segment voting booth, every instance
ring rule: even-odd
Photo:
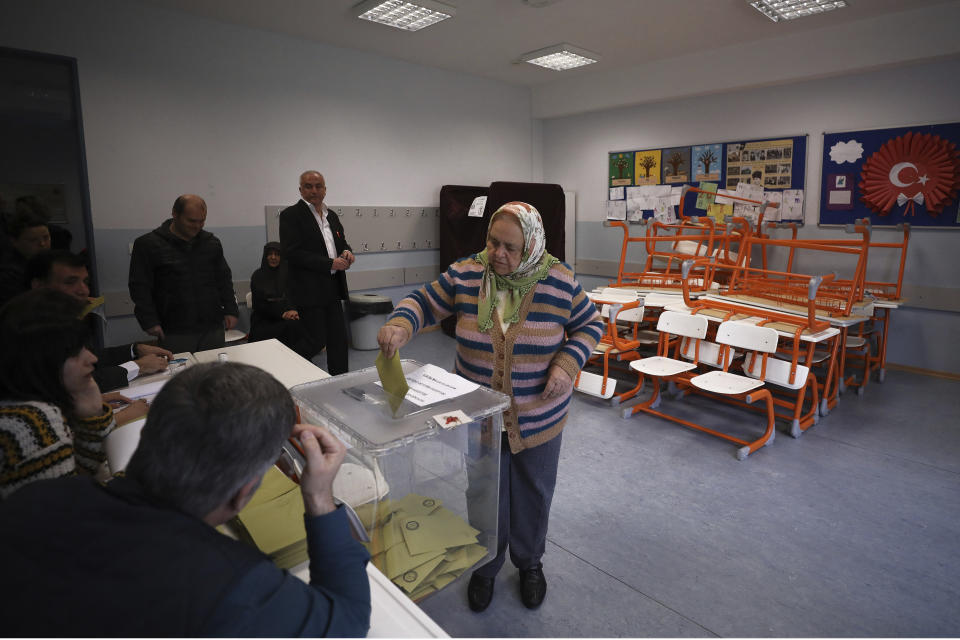
[[[399,362],[410,388],[402,399],[384,391],[375,367],[303,384],[290,389],[304,421],[325,426],[338,435],[348,446],[347,456],[333,486],[336,499],[352,507],[364,532],[373,564],[414,600],[420,600],[456,581],[491,558],[496,549],[500,442],[503,411],[509,407],[510,397],[470,382],[436,366],[403,359]]]

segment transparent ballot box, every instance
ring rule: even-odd
[[[303,421],[328,427],[348,445],[347,456],[334,483],[334,496],[354,510],[370,542],[365,542],[375,566],[414,600],[420,600],[456,581],[495,554],[496,546],[500,443],[502,412],[509,407],[509,397],[481,386],[458,396],[422,406],[390,396],[377,383],[379,379],[375,366],[361,370],[296,386],[291,389]],[[400,360],[406,377],[425,365],[412,360]],[[440,380],[456,380],[454,374],[437,369]]]

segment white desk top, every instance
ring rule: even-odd
[[[820,343],[840,333],[840,330],[834,327],[830,327],[822,331],[813,333],[805,333],[801,334],[801,341],[806,342]],[[689,312],[693,309],[682,303],[668,305],[664,307],[665,310],[683,313],[684,312]],[[766,319],[761,317],[751,316],[752,317],[739,318],[735,321],[754,324]],[[795,334],[791,332],[775,329],[781,337],[793,338]],[[704,314],[710,322],[721,322],[722,318]]]
[[[706,295],[704,299],[736,304],[743,306],[752,307],[779,312],[800,317],[806,317],[806,313],[798,313],[782,307],[776,306],[770,306],[748,301],[744,301],[739,299],[713,295]],[[835,327],[848,327],[856,325],[866,321],[870,319],[870,315],[864,316],[835,317],[816,315],[816,319],[828,322]]]
[[[226,354],[229,362],[238,362],[257,366],[270,373],[289,389],[296,385],[329,377],[329,374],[318,367],[275,339],[231,346],[195,353],[194,357],[198,363],[218,361],[220,354]]]

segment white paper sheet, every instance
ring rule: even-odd
[[[733,193],[729,190],[725,189],[717,189],[717,195],[715,199],[715,203],[720,205],[733,204],[734,201],[728,197],[724,197]]]
[[[843,205],[849,205],[852,201],[852,191],[848,190],[831,190],[829,193],[828,204]]]
[[[479,196],[473,200],[468,213],[468,217],[482,217],[485,207],[487,199],[487,196]]]
[[[804,194],[803,190],[783,190],[783,199],[781,207],[781,221],[803,221],[803,210]]]
[[[764,194],[765,200],[769,203],[774,203],[778,206],[768,206],[764,211],[764,221],[768,221],[775,222],[780,220],[781,212],[781,205],[783,198],[783,193],[779,191],[768,191]]]
[[[764,189],[762,185],[756,185],[744,182],[738,182],[736,189],[736,195],[748,199],[762,202],[764,194]],[[741,216],[750,220],[756,222],[758,214],[757,211],[757,206],[740,201],[734,201],[734,215]]]
[[[409,390],[405,399],[418,406],[424,406],[451,399],[474,391],[479,385],[434,365],[427,364],[407,376]]]
[[[613,187],[609,188],[609,193],[608,200],[621,200],[625,199],[625,187],[619,186],[621,187]]]
[[[627,212],[627,201],[623,200],[606,201],[606,219],[615,220],[625,220]]]
[[[133,400],[141,399],[142,398],[151,402],[170,378],[164,378],[154,382],[122,388],[117,390],[118,393]]]

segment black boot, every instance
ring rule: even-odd
[[[494,587],[495,578],[487,578],[474,573],[471,577],[468,587],[468,599],[470,608],[475,612],[482,612],[488,607],[492,600]]]
[[[539,563],[535,566],[528,569],[522,569],[519,571],[520,575],[521,599],[524,605],[530,609],[534,609],[540,606],[544,599],[546,593],[547,587],[546,581],[542,569],[542,563]]]

